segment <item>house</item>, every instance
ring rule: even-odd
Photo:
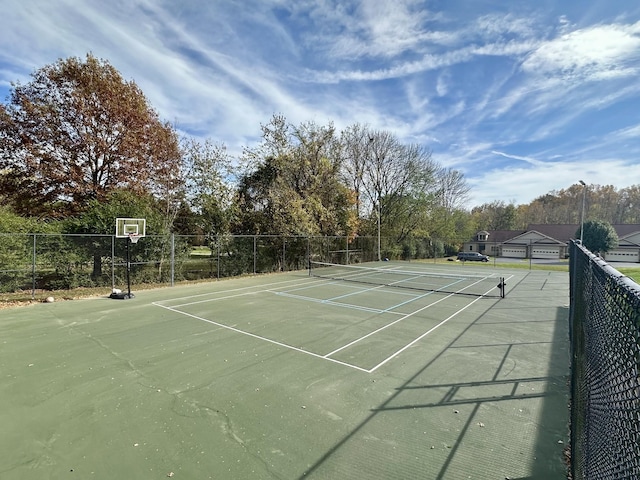
[[[491,256],[515,258],[562,259],[567,257],[570,240],[575,238],[580,226],[575,224],[530,224],[526,230],[508,230],[480,231],[469,241],[464,243],[464,251],[473,251]],[[605,255],[605,260],[609,261],[640,262],[640,224],[627,224],[625,225],[612,225],[619,238],[619,243],[617,247]]]

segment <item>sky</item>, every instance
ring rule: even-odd
[[[590,185],[612,185],[619,189],[640,183],[640,2],[616,0],[208,0],[3,0],[0,18],[0,99],[6,101],[13,82],[27,83],[34,71],[61,58],[93,56],[109,61],[128,80],[135,80],[163,120],[171,121],[180,133],[224,144],[233,156],[260,142],[260,127],[276,113],[295,125],[309,121],[342,129],[356,123],[393,133],[403,143],[427,146],[440,166],[461,171],[471,189],[468,207],[499,201],[524,205],[544,194],[584,182]]]

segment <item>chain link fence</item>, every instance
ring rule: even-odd
[[[611,267],[598,257],[574,242],[570,246],[570,329],[572,357],[571,444],[571,471],[573,480],[593,479],[606,480],[640,478],[640,286]]]
[[[314,237],[259,235],[222,235],[213,237],[173,235],[148,235],[135,244],[130,244],[130,274],[132,284],[152,283],[173,285],[177,281],[215,279],[244,275],[307,269],[309,259],[332,263],[351,264],[378,260],[378,239],[373,237]],[[0,234],[0,293],[31,291],[65,290],[84,287],[121,287],[126,284],[127,250],[128,239],[116,238],[112,235],[50,234]],[[396,245],[383,238],[381,242],[381,258],[409,260],[444,256],[444,242],[427,239],[415,239]]]

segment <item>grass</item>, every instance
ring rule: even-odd
[[[26,290],[10,293],[0,293],[0,309],[9,308],[16,306],[24,306],[36,303],[42,303],[46,301],[47,297],[53,297],[55,301],[65,301],[93,297],[108,296],[112,291],[111,287],[81,287],[76,289],[48,291],[50,290],[36,290],[33,296],[31,290],[25,291]],[[168,283],[140,283],[132,287],[132,291],[149,290],[168,287]],[[214,279],[201,279],[203,280],[176,282],[176,284],[185,285],[192,283],[203,283],[209,281],[218,281]]]
[[[640,284],[640,267],[630,267],[626,268],[621,268],[617,269],[619,272],[635,281],[635,282]]]
[[[192,248],[189,254],[189,255],[193,257],[200,257],[204,256],[207,257],[212,255],[212,249],[207,246],[196,246]]]
[[[447,257],[445,258],[432,259],[416,260],[415,262],[431,264],[448,264],[446,265],[457,264],[485,268],[498,268],[521,269],[532,270],[555,271],[561,271],[568,272],[568,259],[564,264],[560,265],[540,264],[530,263],[528,259],[518,260],[514,260],[508,263],[500,261],[495,263],[492,259],[488,262],[466,262],[464,263],[456,260],[455,257]]]

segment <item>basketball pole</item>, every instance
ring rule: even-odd
[[[131,269],[130,246],[132,243],[136,243],[139,238],[138,236],[129,235],[127,238],[126,251],[126,269],[127,289],[127,293],[116,292],[114,291],[110,296],[110,298],[115,299],[128,299],[135,298],[131,291],[131,282],[130,275]],[[132,239],[135,238],[135,240]]]
[[[127,275],[127,283],[128,291],[127,298],[131,298],[133,297],[131,291],[130,270],[130,264],[131,266],[130,257],[130,245],[132,242],[131,237],[130,235],[127,239],[127,246],[126,250],[127,256],[127,267],[126,271]]]

